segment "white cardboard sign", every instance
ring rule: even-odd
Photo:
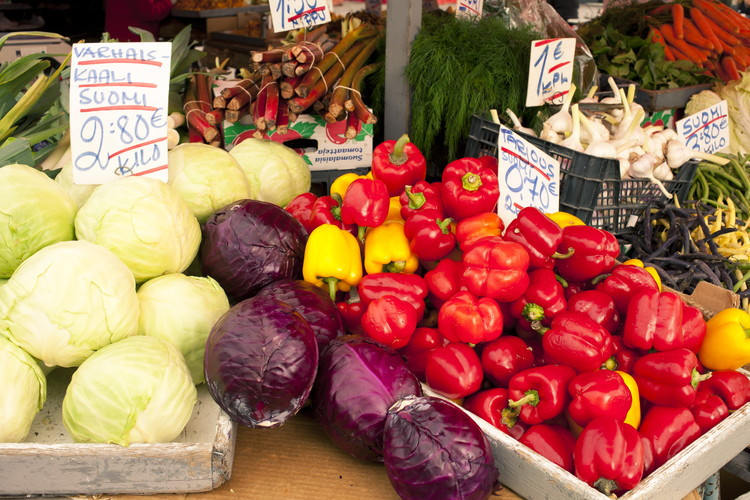
[[[167,110],[171,53],[171,42],[141,42],[137,43],[111,43],[73,44],[70,84],[70,120],[74,184],[101,184],[124,176],[145,175],[167,182]]]
[[[689,149],[709,153],[721,152],[729,146],[729,132],[728,105],[726,99],[708,108],[686,117],[675,124],[678,133]]]
[[[498,178],[500,194],[498,213],[506,226],[515,218],[521,209],[532,206],[545,213],[559,212],[560,170],[559,162],[525,140],[508,128],[501,125],[498,140]]]
[[[331,21],[329,6],[327,0],[269,0],[269,4],[272,21],[273,31],[277,33],[327,23]]]
[[[457,0],[456,5],[456,17],[481,18],[483,10],[483,0]]]
[[[554,39],[536,40],[531,42],[531,51],[526,103],[526,107],[541,106],[547,102],[560,105],[571,86],[572,80],[573,63],[576,42],[575,38],[556,38]]]

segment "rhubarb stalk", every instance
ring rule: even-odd
[[[345,103],[345,107],[348,111],[357,113],[357,118],[363,123],[368,124],[373,124],[377,122],[377,118],[365,105],[362,100],[360,92],[364,78],[376,71],[379,67],[379,63],[363,66],[357,73],[352,81],[351,87],[355,90],[350,93],[350,97]]]
[[[280,93],[281,97],[285,99],[291,99],[294,95],[294,89],[296,85],[300,82],[301,78],[296,76],[294,77],[286,78],[282,79],[279,85],[280,89]]]
[[[351,112],[347,114],[347,118],[345,136],[348,139],[354,139],[358,134],[361,127],[361,123],[355,112]]]
[[[379,37],[377,37],[367,43],[364,47],[347,67],[346,71],[344,71],[338,84],[334,89],[326,118],[327,121],[332,122],[337,121],[343,117],[345,101],[349,93],[349,89],[355,76],[365,63],[375,49],[378,42]]]
[[[208,142],[214,140],[218,134],[217,128],[209,124],[206,120],[205,113],[197,99],[196,83],[193,78],[188,86],[185,95],[185,102],[182,109],[185,113],[186,119],[191,127],[198,133]]]
[[[225,113],[225,109],[215,109],[205,114],[206,120],[210,125],[219,125],[223,121]]]
[[[279,106],[279,89],[276,81],[272,81],[267,84],[265,91],[265,100],[266,98],[264,116],[267,129],[275,129]]]
[[[279,99],[278,112],[277,116],[276,127],[277,133],[281,134],[285,134],[288,132],[289,120],[289,114],[288,103],[286,99]]]

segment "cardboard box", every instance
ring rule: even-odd
[[[206,19],[206,33],[210,33],[218,31],[235,30],[239,27],[239,19],[237,15],[231,15],[233,16],[210,17]]]
[[[303,157],[310,167],[311,171],[334,170],[349,170],[365,167],[370,167],[372,159],[373,141],[373,124],[364,124],[355,139],[344,139],[346,124],[345,120],[329,124],[319,115],[301,115],[289,127],[289,132],[282,136],[273,131],[268,135],[263,136],[282,143],[297,150]],[[242,121],[235,123],[223,122],[225,149],[229,150],[246,138],[253,137],[256,130],[255,125],[242,123]]]

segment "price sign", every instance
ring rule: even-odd
[[[532,41],[526,103],[526,106],[542,106],[547,102],[561,105],[565,95],[571,87],[573,64],[576,43],[574,38],[558,38]]]
[[[676,122],[676,130],[689,149],[709,153],[720,152],[729,146],[729,132],[728,109],[727,101],[722,101],[706,109],[696,113]]]
[[[74,44],[71,67],[70,100],[70,125],[74,184],[101,184],[123,176],[144,175],[167,181],[167,110],[171,53],[171,42],[153,42],[149,43],[108,43]]]
[[[500,197],[498,205],[498,213],[506,226],[515,218],[520,210],[529,206],[535,207],[545,213],[557,212],[559,207],[560,169],[559,162],[531,144],[509,129],[501,125],[498,140],[499,169],[498,174]]]
[[[331,21],[330,13],[327,0],[269,0],[269,4],[273,27],[274,32],[282,32],[327,23]]]
[[[456,17],[481,18],[483,10],[483,0],[457,0],[456,7]]]

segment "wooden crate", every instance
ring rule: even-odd
[[[198,400],[190,420],[178,438],[171,443],[119,445],[74,443],[62,423],[62,401],[73,369],[55,369],[48,377],[48,396],[45,406],[35,419],[25,443],[0,443],[0,495],[68,495],[179,493],[207,491],[217,487],[230,477],[234,453],[236,426],[212,399],[204,384],[198,387]]]

